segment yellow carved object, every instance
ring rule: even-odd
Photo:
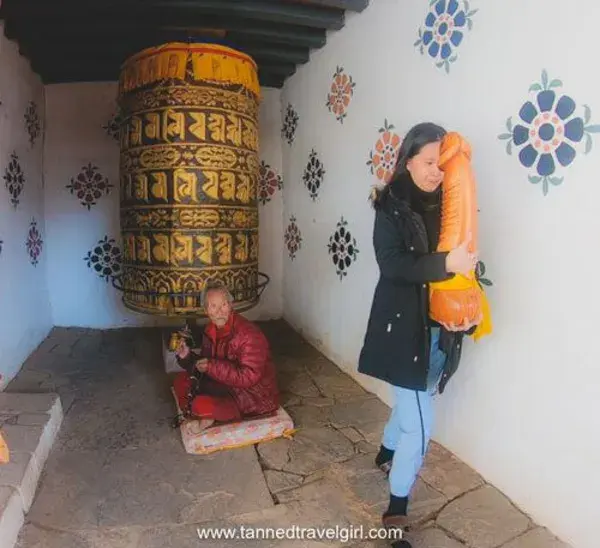
[[[258,216],[259,140],[258,115],[260,92],[256,65],[252,58],[231,48],[210,44],[171,43],[141,51],[124,62],[119,83],[120,129],[120,203],[123,252],[122,288],[124,304],[137,312],[165,315],[204,315],[199,296],[208,281],[217,280],[227,285],[234,295],[234,307],[240,310],[251,308],[258,300]]]
[[[1,432],[0,433],[0,464],[7,464],[10,460],[10,456],[8,446]]]

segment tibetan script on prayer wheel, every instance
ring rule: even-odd
[[[234,307],[241,311],[255,305],[259,297],[258,246],[259,231],[257,189],[259,171],[258,148],[258,110],[260,94],[256,65],[250,57],[229,48],[210,44],[187,44],[173,43],[140,52],[124,63],[119,83],[120,129],[120,213],[123,250],[123,272],[120,281],[125,305],[136,311],[153,314],[203,316],[201,294],[207,282],[217,281],[226,285],[234,296]]]

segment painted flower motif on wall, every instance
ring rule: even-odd
[[[310,196],[313,200],[316,200],[322,184],[324,176],[326,172],[321,161],[318,157],[316,151],[313,149],[310,154],[308,163],[304,170],[303,179],[305,185],[309,191]]]
[[[528,178],[532,184],[541,184],[543,194],[547,196],[550,186],[560,185],[565,179],[557,173],[562,169],[568,167],[577,157],[578,147],[586,154],[590,152],[593,143],[591,134],[600,132],[600,125],[590,125],[591,111],[587,105],[582,105],[582,113],[577,113],[577,105],[574,99],[555,90],[562,87],[563,83],[558,79],[549,79],[547,71],[543,69],[541,82],[532,84],[529,90],[533,97],[522,105],[515,124],[511,116],[506,121],[507,132],[499,135],[499,139],[507,141],[506,152],[511,155],[514,147],[519,150],[518,157],[521,164],[532,171]]]
[[[16,209],[20,201],[20,196],[23,190],[25,182],[24,174],[19,161],[18,155],[14,152],[11,154],[9,163],[5,171],[4,178],[6,187],[10,195],[10,201],[14,208]]]
[[[336,268],[336,272],[341,280],[347,275],[347,271],[356,260],[359,252],[355,238],[351,234],[347,227],[347,221],[342,217],[338,223],[335,231],[330,238],[328,246],[328,251],[333,263]]]
[[[103,239],[99,240],[93,250],[89,251],[87,255],[84,259],[87,263],[87,266],[107,282],[113,278],[118,277],[121,273],[121,251],[114,239],[109,239],[107,235]]]
[[[290,146],[293,143],[298,125],[299,119],[298,113],[294,109],[291,104],[288,104],[286,110],[282,131],[282,135]]]
[[[389,124],[386,118],[383,127],[379,129],[380,136],[375,145],[374,149],[370,152],[370,156],[367,164],[370,168],[371,174],[374,174],[381,183],[386,184],[389,180],[393,173],[396,163],[398,152],[402,142],[402,138],[392,130],[395,129],[393,124]]]
[[[493,286],[493,282],[489,279],[485,277],[486,273],[486,267],[484,261],[478,261],[476,265],[475,271],[475,275],[478,282],[480,286]]]
[[[105,124],[102,127],[105,131],[107,135],[113,139],[118,142],[120,134],[120,122],[121,120],[119,111],[118,113],[114,113],[110,120]]]
[[[449,74],[450,65],[458,59],[456,51],[462,42],[466,32],[471,30],[473,25],[472,18],[478,10],[472,10],[468,0],[429,0],[429,11],[425,19],[424,25],[418,31],[419,37],[414,46],[419,47],[421,54],[427,52],[430,57],[436,60],[436,67],[444,69]]]
[[[27,108],[24,116],[26,129],[28,133],[31,146],[33,146],[36,140],[39,136],[41,132],[41,125],[40,120],[37,109],[37,105],[31,100]]]
[[[103,194],[108,195],[113,185],[109,183],[108,179],[100,173],[95,165],[89,164],[82,167],[82,171],[74,178],[71,179],[71,183],[65,187],[78,198],[83,206],[90,210],[92,205],[96,205],[96,201],[101,198]]]
[[[342,123],[347,114],[347,110],[353,96],[355,84],[351,76],[345,73],[343,67],[338,66],[333,76],[333,81],[327,99],[326,105],[330,112],[334,114],[337,120]]]
[[[291,215],[290,221],[285,231],[284,236],[284,242],[288,251],[289,256],[291,260],[295,259],[297,253],[301,247],[302,243],[302,237],[295,217]]]
[[[37,226],[37,222],[34,217],[30,224],[27,236],[26,243],[26,247],[30,260],[31,264],[35,266],[38,264],[39,260],[43,247],[43,241],[39,230]]]
[[[269,202],[276,191],[282,189],[283,185],[282,177],[270,166],[263,161],[262,161],[259,168],[259,188],[258,197],[260,202],[264,205]]]

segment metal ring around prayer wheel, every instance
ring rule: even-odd
[[[234,308],[240,311],[254,307],[269,278],[258,272],[259,231],[257,186],[259,174],[259,146],[258,115],[260,91],[256,64],[249,56],[221,45],[170,43],[142,51],[127,60],[122,67],[119,85],[120,131],[120,215],[123,256],[122,275],[114,285],[123,292],[123,301],[128,308],[144,313],[175,316],[204,316],[200,295],[208,281],[217,281],[227,285],[234,298]],[[258,282],[261,275],[267,281]]]

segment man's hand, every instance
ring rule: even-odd
[[[208,365],[208,360],[206,359],[201,359],[196,362],[195,366],[198,371],[203,373],[207,371]]]

